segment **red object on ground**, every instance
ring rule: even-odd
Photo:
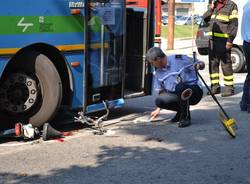
[[[16,123],[15,126],[15,133],[17,137],[18,135],[18,137],[22,135],[22,124],[20,123]]]
[[[74,134],[71,132],[62,132],[63,136],[70,136]]]
[[[71,132],[62,132],[62,136],[70,136],[74,134]],[[64,142],[65,140],[62,138],[55,138],[56,141],[60,142]]]
[[[64,139],[62,138],[56,138],[58,139],[54,139],[59,142],[64,142]]]

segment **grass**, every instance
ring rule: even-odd
[[[176,38],[192,38],[192,26],[190,25],[175,25],[174,36]],[[162,31],[161,33],[162,37],[167,38],[167,34],[168,26],[162,26]],[[198,27],[197,25],[194,25],[194,36],[195,38]]]

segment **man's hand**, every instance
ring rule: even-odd
[[[160,109],[158,106],[152,113],[151,111],[151,116],[150,120],[152,120],[156,118],[160,113]]]
[[[205,67],[205,63],[201,61],[200,61],[196,63],[195,63],[193,67],[197,70],[203,70]]]
[[[218,0],[212,0],[212,2],[210,6],[211,9],[214,10],[216,5],[216,1]]]
[[[231,49],[233,45],[231,42],[226,42],[226,49]]]
[[[215,6],[214,2],[212,2],[210,6],[211,9],[214,10]]]

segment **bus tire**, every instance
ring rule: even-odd
[[[3,96],[7,96],[7,91],[10,92],[10,91],[14,94],[8,94],[8,98],[13,99],[10,100],[6,97],[5,101],[0,101],[0,105],[2,106],[7,103],[11,104],[11,108],[4,107],[3,112],[9,116],[7,117],[11,117],[11,122],[21,122],[25,124],[29,123],[36,127],[41,127],[45,122],[50,122],[58,110],[61,104],[62,96],[62,90],[61,79],[53,63],[45,55],[38,53],[34,51],[30,51],[21,57],[16,59],[29,61],[24,64],[17,62],[16,66],[13,67],[12,72],[5,76],[6,80],[2,83],[10,89],[5,91],[0,86],[0,92]],[[25,82],[21,83],[17,81],[22,78],[24,78]],[[11,80],[15,81],[15,85],[11,85]],[[18,88],[20,89],[13,88],[13,86],[22,86]],[[13,105],[14,102],[20,100],[20,102]],[[16,111],[12,110],[15,106]],[[26,108],[21,109],[24,105]],[[12,79],[8,79],[9,75]],[[16,96],[21,96],[20,99]],[[34,94],[32,96],[32,89]]]
[[[244,55],[242,51],[238,48],[237,47],[233,47],[231,51],[231,58],[232,62],[233,72],[236,73],[242,72],[245,68],[245,64]]]

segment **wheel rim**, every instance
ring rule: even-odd
[[[232,63],[233,69],[239,68],[238,67],[240,63],[240,58],[238,54],[234,53],[232,53],[231,56]]]
[[[6,111],[11,114],[18,114],[25,113],[33,108],[38,100],[38,94],[39,90],[36,81],[31,77],[23,73],[13,73],[7,77],[5,81],[1,84],[0,89],[0,109]]]

